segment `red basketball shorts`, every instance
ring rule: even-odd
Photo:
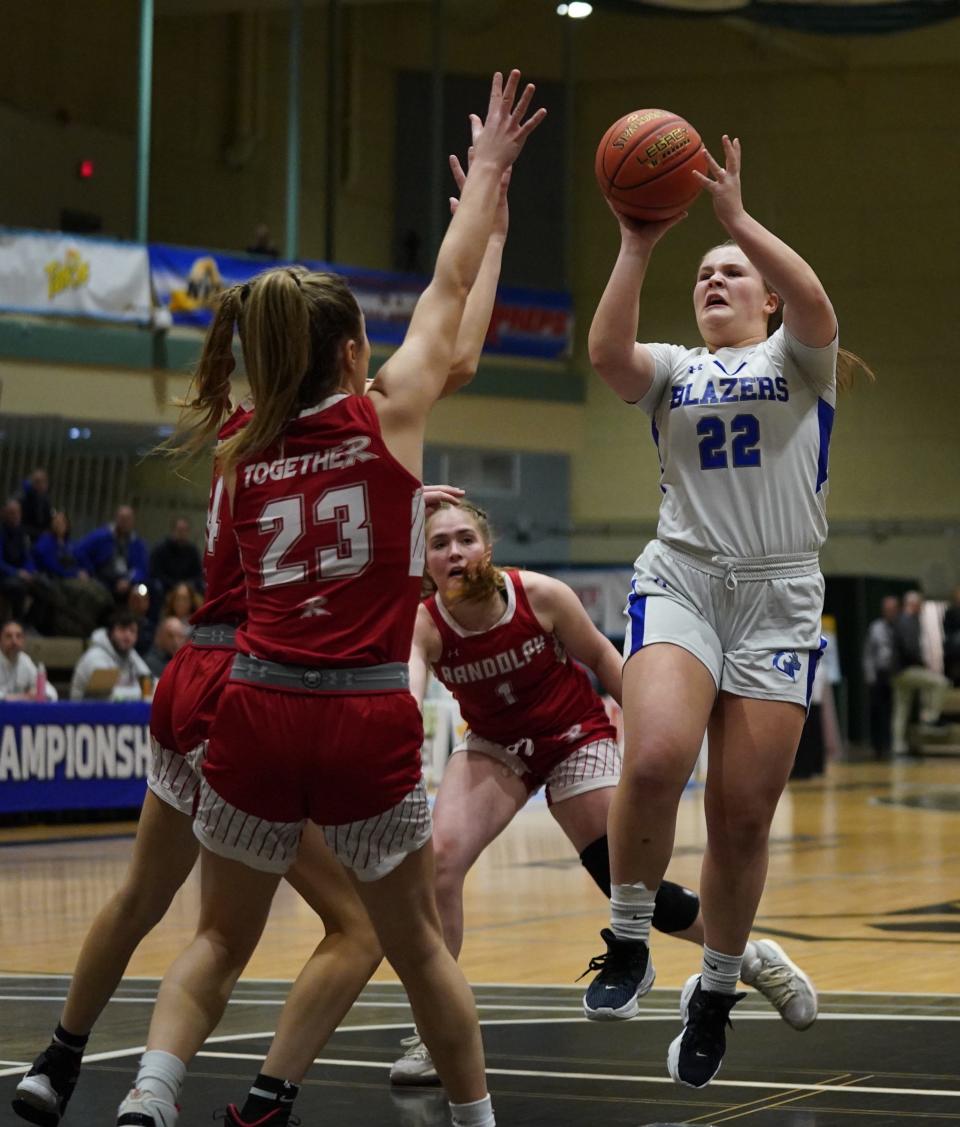
[[[193,646],[188,643],[181,648],[169,663],[158,682],[152,704],[150,728],[152,736],[162,748],[184,755],[203,744],[207,739],[219,701],[228,678],[236,650]]]
[[[158,682],[152,704],[150,725],[152,749],[148,783],[151,790],[164,801],[185,813],[191,813],[200,781],[199,766],[218,702],[228,677],[235,650],[193,646],[188,643],[180,649],[167,666]]]
[[[202,773],[215,793],[239,810],[271,822],[291,823],[307,818],[323,826],[340,825],[370,818],[398,804],[415,788],[421,776],[423,732],[421,716],[413,696],[406,692],[359,694],[296,693],[229,681],[224,688],[209,737]]]

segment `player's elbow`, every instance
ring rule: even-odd
[[[629,347],[625,348],[610,339],[608,335],[591,332],[588,338],[588,353],[591,365],[600,377],[608,381],[614,379],[628,367],[632,355],[633,341],[629,341]]]
[[[479,366],[479,359],[475,357],[459,357],[455,356],[450,367],[448,379],[443,394],[450,394],[470,383],[477,373]]]

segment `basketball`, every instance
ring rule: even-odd
[[[707,173],[705,149],[697,130],[680,116],[661,109],[644,109],[631,112],[612,124],[601,139],[595,157],[595,172],[601,191],[617,210],[635,219],[651,221],[669,218],[688,208],[703,188],[692,172]]]

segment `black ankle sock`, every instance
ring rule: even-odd
[[[59,1022],[54,1033],[53,1041],[82,1054],[90,1035],[79,1035],[71,1033],[64,1028]]]
[[[242,1118],[248,1121],[255,1121],[279,1107],[291,1108],[299,1092],[299,1085],[293,1084],[281,1079],[259,1073],[241,1110]]]

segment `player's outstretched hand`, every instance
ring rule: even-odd
[[[740,175],[741,167],[741,147],[739,139],[724,134],[722,139],[725,167],[721,167],[707,150],[706,155],[709,177],[693,169],[693,174],[711,195],[716,216],[722,225],[728,229],[744,212],[742,199]]]
[[[545,118],[547,110],[541,107],[524,120],[535,92],[534,84],[528,84],[518,96],[520,72],[514,68],[509,74],[505,83],[500,72],[494,73],[487,113],[483,122],[475,114],[470,116],[474,141],[475,159],[493,162],[505,170],[511,166],[519,155],[527,139]]]

